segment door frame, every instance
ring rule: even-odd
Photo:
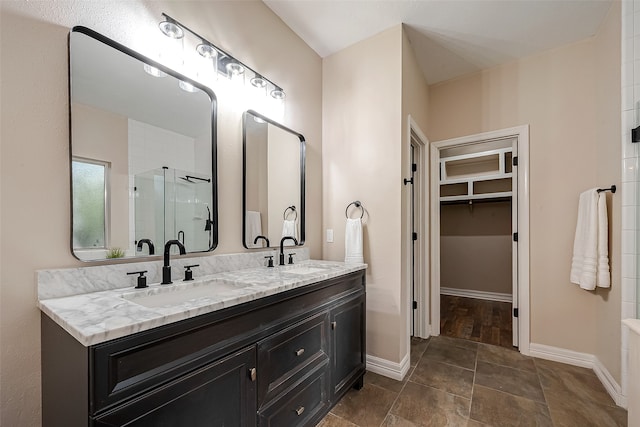
[[[407,235],[407,254],[410,255],[412,250],[415,249],[415,259],[413,264],[410,256],[406,256],[406,299],[405,304],[409,311],[406,317],[407,335],[412,332],[411,321],[415,318],[415,327],[413,333],[415,337],[426,338],[430,336],[431,329],[429,324],[430,314],[430,300],[428,286],[430,274],[429,255],[430,251],[429,236],[429,203],[430,197],[429,174],[429,141],[413,118],[409,114],[407,122],[406,146],[408,152],[414,146],[414,160],[418,167],[418,171],[414,175],[414,200],[418,215],[414,218],[415,230],[407,229],[410,233],[414,231],[418,233],[418,239],[414,243],[411,237]],[[415,274],[415,293],[414,297],[417,304],[417,309],[412,310],[412,284],[411,280],[412,274]],[[411,203],[410,196],[407,196],[407,224],[411,224]],[[411,171],[411,158],[407,156],[408,165],[406,170]],[[407,355],[410,350],[410,339],[407,339]],[[412,131],[418,137],[413,144],[412,139]]]
[[[434,142],[430,145],[430,213],[431,221],[430,225],[431,235],[430,243],[431,285],[431,335],[440,335],[440,214],[439,191],[439,172],[440,150],[455,146],[513,137],[517,138],[518,165],[514,168],[517,175],[517,219],[518,229],[513,231],[518,233],[517,274],[519,291],[517,297],[518,315],[518,325],[517,332],[519,339],[519,351],[527,356],[530,352],[530,305],[529,282],[529,179],[529,124],[515,127]]]

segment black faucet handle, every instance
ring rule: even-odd
[[[130,275],[139,274],[139,276],[137,279],[137,284],[136,289],[146,288],[147,286],[147,279],[145,275],[146,272],[147,274],[147,270],[142,271],[128,272],[127,275]]]
[[[185,270],[185,276],[184,281],[189,281],[193,280],[193,273],[190,268],[199,267],[199,264],[195,264],[193,265],[188,265],[184,266]]]
[[[294,257],[295,253],[290,253],[289,252],[288,257],[289,255],[288,264],[294,264],[293,259],[293,255]]]
[[[271,256],[266,256],[263,258],[268,259],[268,263],[267,267],[274,267],[273,256],[274,255],[269,255]]]

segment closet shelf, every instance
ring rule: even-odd
[[[498,179],[512,178],[513,174],[511,173],[500,173],[488,175],[476,175],[472,174],[466,175],[451,179],[441,180],[440,183],[442,185],[450,184],[467,183],[470,181],[475,181],[473,182],[481,181],[500,180]]]
[[[512,197],[512,181],[513,177],[512,166],[512,147],[497,149],[440,158],[440,202],[453,202],[507,198]]]
[[[450,196],[446,196],[440,197],[440,202],[461,201],[478,200],[482,200],[502,198],[507,198],[512,197],[512,192],[510,191],[508,192],[500,192],[481,194],[468,195]]]

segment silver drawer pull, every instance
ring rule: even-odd
[[[256,368],[252,368],[248,370],[250,371],[249,372],[252,383],[256,381],[257,373]]]
[[[333,321],[335,322],[331,322],[331,329],[334,330],[335,330],[337,326],[337,322]]]
[[[305,409],[304,406],[303,406],[299,407],[299,408],[295,410],[296,414],[299,416],[303,413]]]
[[[295,352],[296,356],[302,356],[300,355],[304,354],[305,350],[306,349],[302,348],[300,349]]]

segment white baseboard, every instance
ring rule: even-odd
[[[617,405],[627,409],[627,398],[623,394],[620,386],[607,369],[595,355],[541,344],[531,343],[529,356],[564,363],[571,365],[592,369],[611,397]]]
[[[446,295],[456,296],[470,298],[503,302],[513,302],[512,294],[491,292],[475,290],[454,288],[446,287],[440,287],[440,293]]]
[[[366,354],[366,369],[377,374],[396,380],[401,381],[407,373],[410,367],[410,354],[406,354],[400,363],[392,362],[388,360]]]

